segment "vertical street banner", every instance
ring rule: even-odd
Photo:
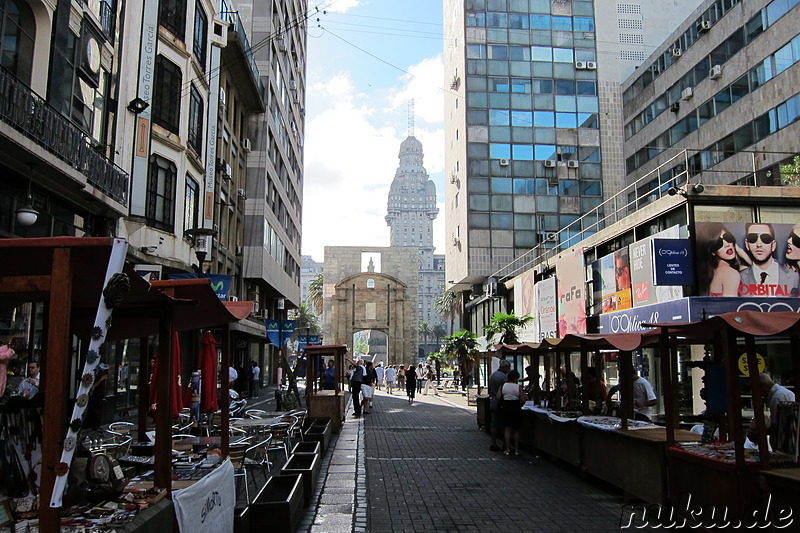
[[[142,27],[139,58],[140,56],[137,97],[141,99],[149,105],[136,116],[131,176],[130,215],[141,216],[146,216],[146,191],[150,152],[152,100],[155,65],[158,37],[158,2],[142,2]]]
[[[558,302],[558,336],[562,337],[571,333],[586,334],[586,318],[585,271],[583,254],[582,250],[576,250],[562,254],[556,262],[556,271]]]
[[[280,349],[291,337],[295,329],[296,321],[293,320],[269,319],[265,321],[266,335],[271,344],[272,344]]]
[[[536,308],[535,321],[538,325],[538,337],[535,341],[540,341],[545,338],[554,338],[558,336],[558,323],[557,308],[556,285],[556,277],[551,277],[540,282],[535,285],[536,295]]]
[[[522,316],[528,315],[534,317],[534,320],[524,327],[517,329],[517,336],[521,342],[535,342],[539,341],[538,324],[536,317],[536,293],[534,285],[534,270],[528,270],[514,280],[515,288],[515,315]]]
[[[213,216],[216,163],[217,131],[218,127],[217,122],[219,103],[219,71],[221,59],[221,49],[213,39],[210,49],[209,90],[205,163],[206,170],[204,184],[203,218],[201,227],[209,229],[213,228]]]

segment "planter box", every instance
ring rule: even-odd
[[[320,456],[316,454],[309,454],[300,453],[292,455],[282,469],[280,474],[301,474],[302,478],[304,493],[304,506],[309,506],[316,487],[316,483],[321,467],[321,463]]]
[[[321,425],[323,426],[331,422],[331,418],[326,416],[308,416],[304,419],[303,428],[305,430],[312,426],[317,426]]]
[[[295,445],[291,452],[292,454],[305,453],[310,453],[315,454],[321,457],[322,453],[322,446],[320,442],[316,441],[303,441],[305,442],[300,442]]]
[[[322,453],[326,452],[332,433],[331,425],[329,421],[326,425],[312,425],[303,434],[304,441],[315,441],[320,442],[322,449]]]
[[[250,516],[249,509],[251,508],[247,507],[236,507],[234,510],[234,533],[250,533]]]
[[[249,519],[250,533],[262,533],[265,529],[277,533],[295,533],[302,517],[304,498],[304,489],[302,475],[292,474],[272,476],[250,505],[248,513]]]

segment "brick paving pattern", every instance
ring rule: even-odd
[[[357,419],[348,416],[341,433],[334,441],[328,464],[323,464],[318,491],[299,530],[317,533],[353,531],[357,533],[444,532],[605,532],[620,531],[620,513],[625,502],[619,492],[597,480],[582,479],[575,469],[556,464],[525,451],[518,457],[489,451],[489,436],[477,429],[475,407],[468,407],[461,395],[419,396],[410,406],[403,395],[388,396],[378,390],[373,413]]]

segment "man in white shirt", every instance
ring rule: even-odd
[[[382,362],[379,362],[375,369],[377,377],[376,385],[376,389],[380,390],[383,384],[384,379],[385,375],[385,371],[382,365]]]
[[[386,389],[389,394],[393,394],[393,390],[395,383],[396,379],[397,371],[394,367],[394,365],[391,365],[386,368],[385,373]]]
[[[650,422],[653,414],[652,406],[657,405],[657,398],[651,384],[644,378],[639,376],[636,370],[633,368],[631,376],[633,380],[633,392],[635,419]],[[606,403],[610,409],[613,403],[612,396],[621,389],[621,383],[612,387],[608,392]]]
[[[20,394],[27,399],[33,399],[39,391],[40,379],[41,379],[40,368],[38,362],[30,362],[28,365],[28,377],[23,380],[19,385],[18,389]]]
[[[234,382],[238,379],[238,373],[233,366],[229,366],[229,386],[233,386]]]
[[[416,386],[417,390],[416,393],[421,393],[423,387],[425,383],[425,371],[423,368],[422,363],[419,363],[417,368],[415,370],[417,382]]]

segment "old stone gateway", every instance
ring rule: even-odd
[[[353,333],[366,330],[384,332],[387,337],[387,353],[383,360],[385,364],[415,364],[418,339],[417,294],[417,249],[384,248],[326,247],[323,279],[325,296],[323,317],[325,343],[347,345],[352,356],[353,350]],[[368,257],[368,265],[361,264]],[[376,271],[376,262],[382,272]]]

